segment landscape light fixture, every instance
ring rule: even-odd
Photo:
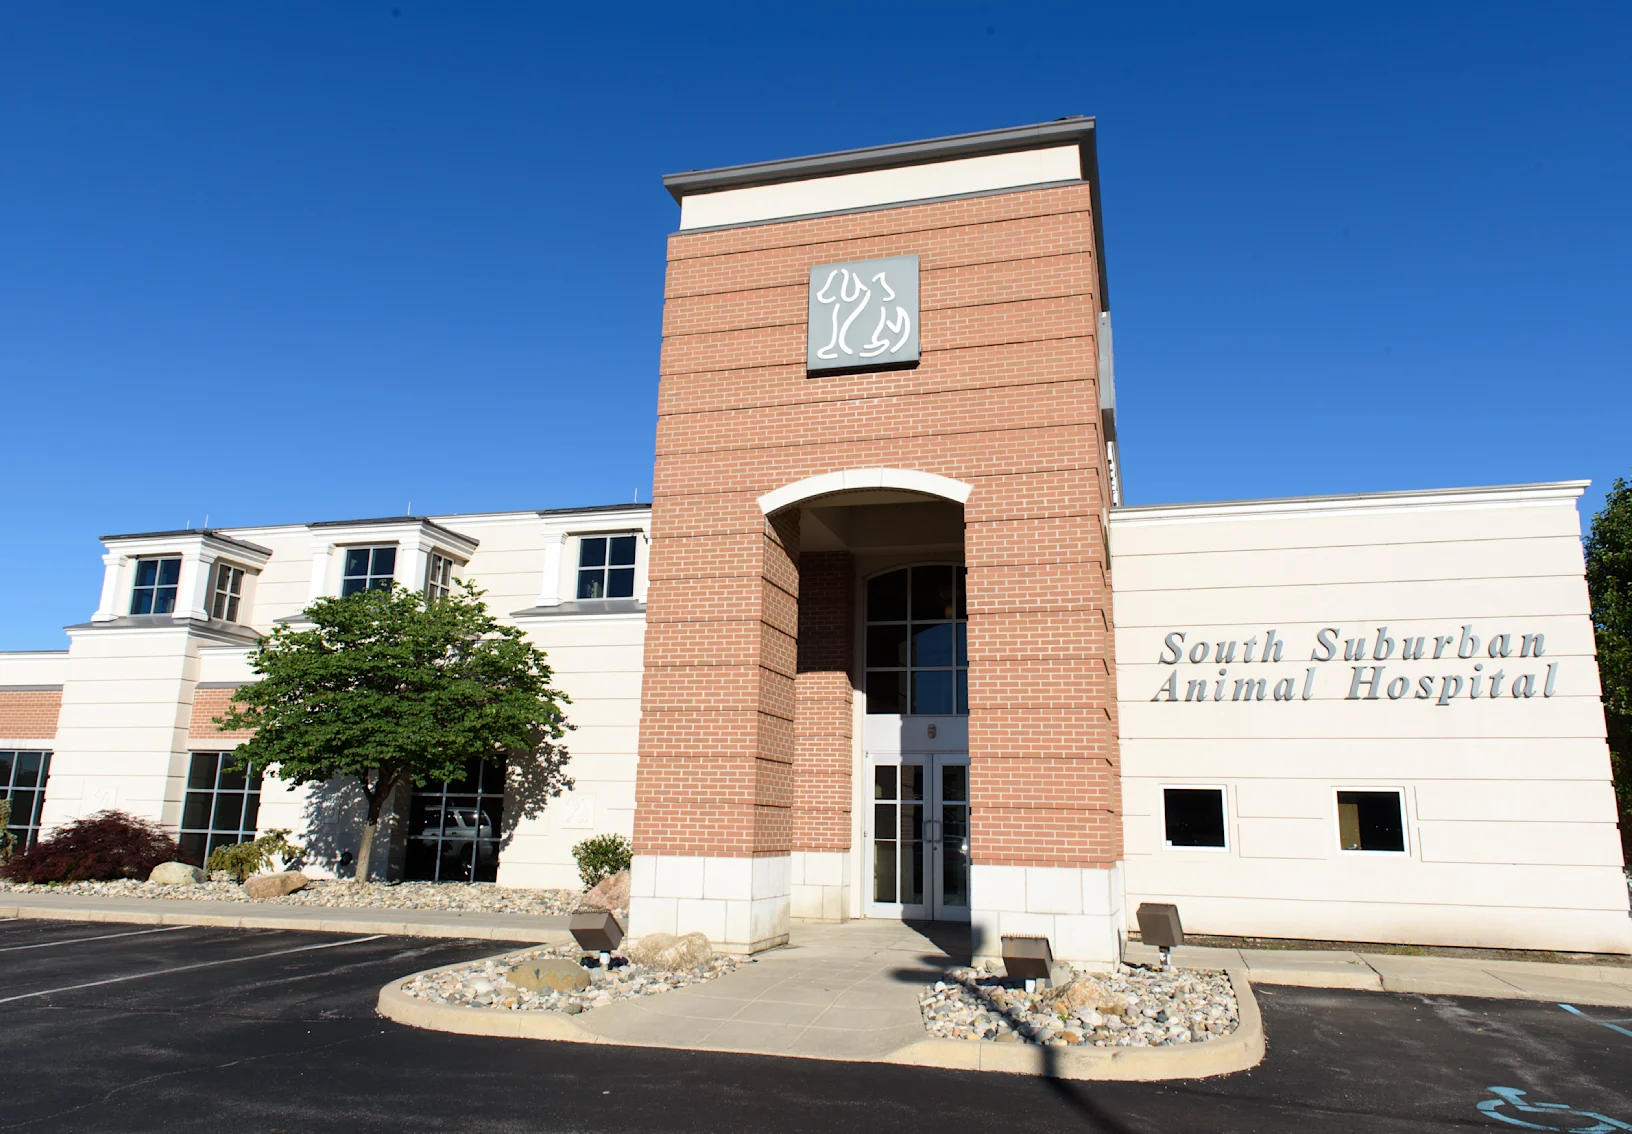
[[[1046,980],[1050,978],[1053,960],[1050,944],[1046,937],[1032,936],[1001,936],[1002,957],[1007,975],[1012,978],[1023,978],[1027,993],[1035,991],[1038,980]]]
[[[1172,968],[1170,956],[1172,947],[1184,944],[1184,935],[1176,905],[1168,903],[1142,903],[1137,909],[1136,914],[1142,941],[1159,949],[1162,969],[1166,971]]]
[[[611,912],[581,912],[572,914],[569,929],[578,945],[584,952],[597,954],[603,970],[610,968],[610,952],[619,945],[624,936],[622,928]]]

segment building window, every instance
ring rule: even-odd
[[[962,715],[968,713],[965,567],[942,564],[905,568],[874,577],[867,582],[866,676],[868,714]]]
[[[452,571],[453,567],[452,559],[432,551],[428,558],[425,594],[430,599],[446,598],[450,595],[453,581]]]
[[[50,763],[51,751],[0,750],[0,795],[9,800],[11,805],[8,829],[16,839],[16,847],[20,850],[32,845],[37,840]]]
[[[397,549],[393,546],[346,548],[340,597],[346,597],[363,591],[389,589],[393,582]]]
[[[577,598],[582,599],[633,598],[637,537],[632,535],[605,537],[585,537],[580,540]]]
[[[215,619],[236,623],[238,619],[244,573],[243,569],[219,561],[216,565],[211,616]]]
[[[472,760],[462,780],[413,788],[410,803],[408,844],[406,850],[405,875],[408,880],[495,882],[498,867],[505,780],[505,766]]]
[[[255,840],[256,835],[262,776],[260,769],[251,769],[248,774],[242,766],[235,765],[231,752],[193,752],[191,758],[179,836],[185,859],[202,866],[216,847]]]
[[[134,615],[169,614],[175,610],[181,563],[180,557],[144,558],[138,560],[130,614]]]
[[[1342,790],[1336,792],[1340,849],[1351,851],[1402,853],[1406,851],[1403,794],[1399,789],[1374,791]]]
[[[1170,848],[1192,848],[1227,849],[1227,831],[1224,788],[1219,787],[1163,787],[1164,836],[1165,845]]]

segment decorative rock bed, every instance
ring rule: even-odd
[[[489,883],[404,882],[396,884],[350,882],[313,879],[300,891],[254,903],[303,906],[383,908],[538,915],[570,914],[582,901],[584,896],[572,890],[534,890],[502,887]],[[66,894],[109,897],[202,900],[252,902],[241,886],[227,880],[194,884],[170,885],[132,880],[41,885],[0,882],[0,892]]]
[[[926,1029],[936,1037],[1059,1046],[1150,1047],[1192,1043],[1228,1035],[1239,1024],[1239,1009],[1235,992],[1225,973],[1178,969],[1171,972],[1119,964],[1113,973],[1078,973],[1067,985],[1026,993],[1023,982],[972,968],[951,968],[945,979],[927,987],[919,1000]]]
[[[751,961],[738,956],[715,954],[695,968],[671,970],[655,968],[634,961],[621,951],[612,953],[612,966],[603,970],[592,958],[586,962],[588,981],[586,987],[558,990],[541,983],[536,989],[516,985],[506,978],[513,970],[522,969],[522,980],[530,975],[528,962],[577,960],[584,955],[575,944],[536,948],[422,974],[400,986],[406,994],[419,999],[447,1005],[519,1011],[559,1011],[569,1016],[619,1001],[666,992],[719,977]]]

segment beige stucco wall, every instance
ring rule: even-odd
[[[1190,932],[1632,952],[1632,939],[1584,580],[1576,503],[1581,483],[1517,488],[1121,510],[1111,520],[1125,814],[1127,909],[1152,900],[1175,901]],[[1372,787],[1404,790],[1408,848],[1402,855],[1338,850],[1335,790]],[[1224,786],[1229,837],[1226,850],[1170,848],[1164,843],[1161,786]],[[1355,669],[1385,669],[1374,700],[1365,684],[1352,699]],[[1242,678],[1267,679],[1266,700],[1234,700]],[[1427,659],[1401,661],[1399,642],[1426,637]],[[1520,658],[1524,634],[1545,634],[1544,656]],[[1260,660],[1269,629],[1285,644],[1281,662]],[[1346,641],[1367,638],[1366,660],[1344,662]],[[1534,697],[1512,697],[1512,681],[1533,673]],[[1329,627],[1337,649],[1327,662],[1318,634]],[[1463,659],[1464,629],[1481,640],[1478,652]],[[1461,693],[1440,704],[1450,676],[1463,678]],[[1218,661],[1220,644],[1239,643],[1236,662]],[[1207,681],[1207,702],[1184,700],[1199,680]],[[1397,700],[1388,693],[1397,676],[1411,679]],[[1189,650],[1207,642],[1207,661],[1190,662]],[[1491,700],[1489,678],[1502,672],[1501,695]],[[1434,636],[1453,638],[1433,660]],[[1254,638],[1258,657],[1245,663],[1245,643]],[[1480,676],[1482,697],[1469,697],[1472,677]],[[1504,634],[1510,655],[1490,656]]]

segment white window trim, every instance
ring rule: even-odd
[[[1348,784],[1333,787],[1331,794],[1331,816],[1334,824],[1333,832],[1339,855],[1368,856],[1401,859],[1410,859],[1413,855],[1413,843],[1410,818],[1407,806],[1407,788],[1397,785],[1360,785]],[[1400,851],[1349,849],[1343,847],[1338,797],[1340,792],[1394,793],[1399,797],[1403,847]]]
[[[1162,783],[1158,785],[1162,842],[1163,851],[1169,853],[1230,853],[1234,850],[1231,835],[1232,813],[1227,785],[1215,783]],[[1217,790],[1220,794],[1225,845],[1216,847],[1204,846],[1175,846],[1167,839],[1165,794],[1168,789],[1179,790]]]
[[[562,566],[570,565],[566,572],[570,601],[582,602],[633,601],[644,602],[646,593],[646,564],[649,533],[641,528],[621,525],[602,529],[592,528],[575,528],[566,533],[565,540],[570,546],[570,554],[562,554]],[[587,539],[604,538],[608,540],[626,536],[635,538],[633,594],[623,599],[578,599],[577,595],[580,577],[583,541]]]

